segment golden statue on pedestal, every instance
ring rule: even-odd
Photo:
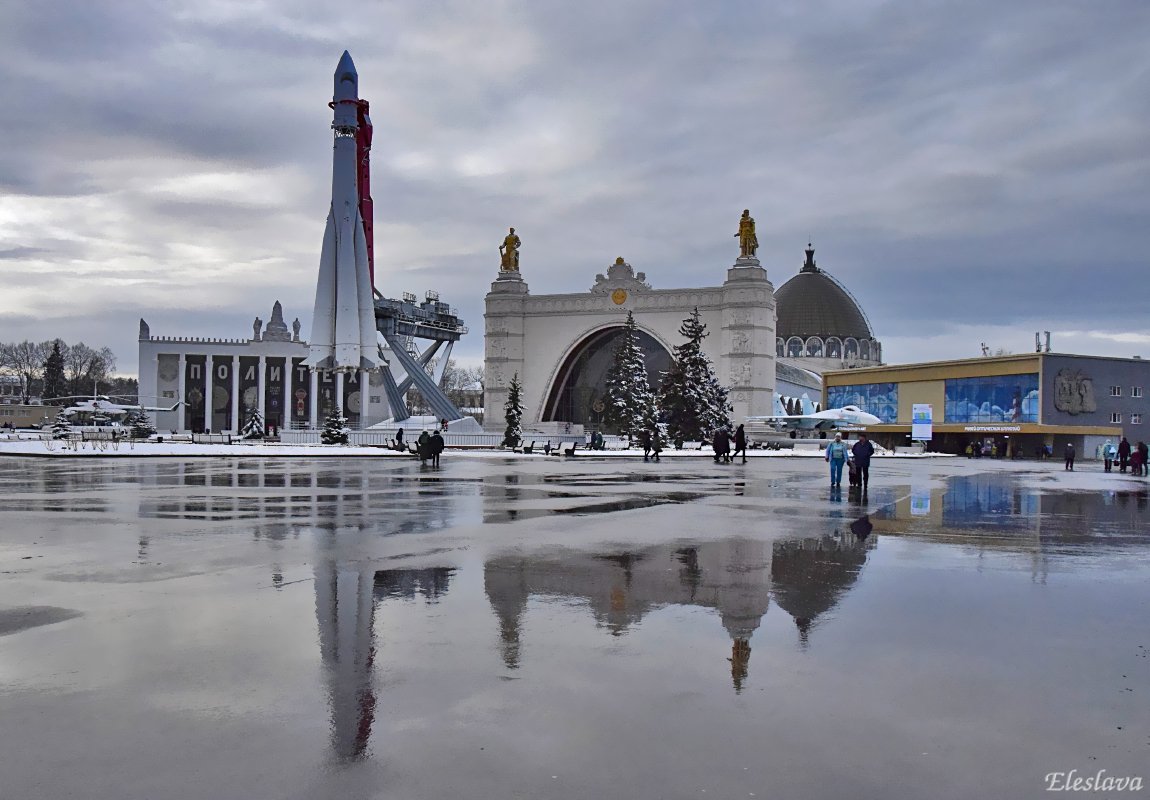
[[[740,239],[740,258],[751,258],[755,257],[758,245],[755,227],[755,221],[750,215],[749,210],[745,209],[743,212],[739,222],[739,230],[734,236]]]
[[[519,272],[519,249],[521,242],[520,238],[515,233],[515,229],[511,227],[508,234],[499,248],[501,259],[500,272]]]

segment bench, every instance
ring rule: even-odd
[[[81,431],[81,441],[86,442],[118,442],[130,438],[129,434],[126,430],[123,435],[117,432],[97,431]]]
[[[192,433],[192,444],[232,444],[233,442],[231,435],[226,433],[210,434]]]

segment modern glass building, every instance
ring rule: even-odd
[[[1047,445],[1060,457],[1067,441],[1075,445],[1079,458],[1094,458],[1098,447],[1109,438],[1116,444],[1123,435],[1133,443],[1150,440],[1150,407],[1144,390],[1150,386],[1150,361],[1134,358],[1113,358],[1050,353],[1036,353],[971,359],[841,370],[824,373],[823,407],[834,408],[854,404],[884,420],[867,432],[884,446],[910,445],[912,410],[915,404],[929,404],[932,410],[933,428],[929,449],[941,452],[964,453],[969,445],[985,445],[1000,457],[1033,457]]]

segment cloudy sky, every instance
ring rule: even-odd
[[[737,253],[736,218],[748,206],[758,221],[761,258],[776,287],[797,271],[809,236],[821,265],[845,283],[867,311],[889,362],[978,355],[980,342],[1020,353],[1032,348],[1034,330],[1051,330],[1058,351],[1150,356],[1150,4],[1144,0],[898,0],[878,1],[432,0],[351,3],[333,15],[319,2],[0,0],[0,341],[57,337],[113,347],[122,373],[135,374],[137,317],[161,335],[246,336],[276,298],[309,329],[318,253],[330,196],[332,72],[344,48],[351,51],[373,113],[377,283],[389,297],[433,288],[462,311],[472,331],[455,353],[471,364],[482,360],[482,298],[498,269],[497,245],[510,224],[523,236],[522,270],[533,292],[582,291],[620,254],[659,288],[718,284]]]

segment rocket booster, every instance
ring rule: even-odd
[[[368,248],[360,206],[357,177],[359,171],[357,149],[358,115],[358,76],[349,53],[345,51],[335,71],[332,126],[334,133],[332,186],[332,199],[322,244],[313,318],[308,365],[315,369],[346,371],[377,368],[378,355],[372,284],[369,272]]]

